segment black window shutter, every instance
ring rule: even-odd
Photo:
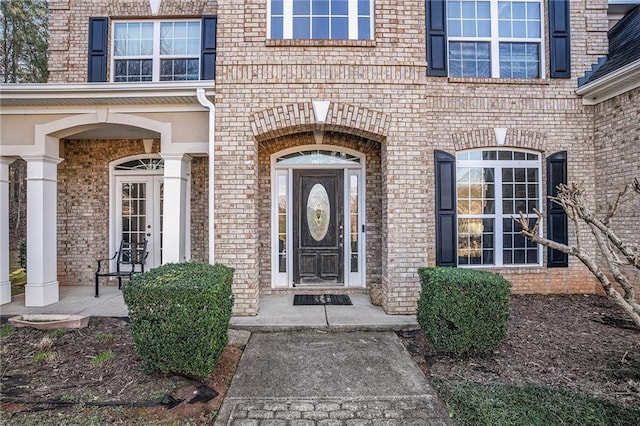
[[[454,156],[444,151],[435,151],[435,176],[436,198],[436,266],[456,266],[457,262],[456,209],[455,189],[456,183],[456,162]]]
[[[549,200],[547,202],[547,238],[556,242],[564,244],[568,244],[568,224],[566,211],[559,205]],[[567,151],[561,151],[552,155],[547,158],[547,196],[557,196],[557,186],[560,184],[567,184]],[[547,267],[568,267],[568,255],[559,251],[548,248],[547,253]]]
[[[426,32],[427,36],[426,40],[427,58],[427,75],[432,76],[447,76],[447,49],[446,26],[446,0],[426,0]]]
[[[201,80],[211,80],[215,79],[216,46],[217,17],[215,16],[202,16],[202,38],[201,43],[202,47],[201,64]]]
[[[107,82],[107,62],[108,40],[108,17],[90,17],[89,22],[88,59],[88,82]]]
[[[550,74],[551,78],[571,78],[570,59],[570,2],[565,0],[549,0],[549,25],[550,47]]]

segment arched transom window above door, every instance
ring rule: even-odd
[[[161,158],[139,158],[131,160],[124,161],[114,166],[114,170],[133,171],[159,171],[164,170],[164,160]]]
[[[306,150],[283,155],[277,158],[275,162],[279,165],[314,164],[351,164],[358,165],[360,162],[360,158],[354,155],[341,151],[319,150]]]

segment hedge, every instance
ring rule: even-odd
[[[190,262],[175,264],[166,264],[145,273],[134,275],[132,279],[123,286],[123,297],[128,308],[133,339],[145,371],[159,370],[164,373],[172,373],[201,378],[210,377],[228,340],[228,333],[233,303],[232,289],[233,269],[220,265]]]
[[[483,271],[469,269],[433,267],[434,268],[420,268],[418,272],[420,277],[422,288],[417,311],[417,319],[434,351],[461,354],[492,351],[506,338],[509,309],[511,284],[499,275]]]

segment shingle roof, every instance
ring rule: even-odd
[[[589,83],[605,76],[639,59],[640,59],[640,4],[630,11],[613,27],[608,31],[609,45],[609,55],[605,58],[601,58],[584,77],[578,80],[578,87]]]

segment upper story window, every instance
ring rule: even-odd
[[[140,21],[114,22],[113,26],[112,73],[112,78],[114,82],[198,80],[200,76],[201,34],[201,22],[197,20],[190,21]]]
[[[112,21],[107,17],[89,17],[87,82],[131,82],[195,80],[215,80],[217,17],[213,15],[206,15],[198,19],[166,20],[120,20]],[[110,76],[106,73],[110,68]]]
[[[541,248],[521,235],[521,227],[512,219],[521,213],[535,221],[536,216],[533,209],[541,209],[541,163],[539,154],[531,152],[489,149],[484,150],[460,152],[456,156],[456,174],[457,232],[458,237],[457,258],[457,265],[496,266],[541,265]]]
[[[269,38],[274,39],[340,39],[367,40],[372,39],[374,0],[272,0],[268,2],[269,24]]]
[[[537,0],[504,1],[500,0],[468,1],[447,0],[447,23],[448,53],[449,76],[456,77],[533,78],[540,78],[543,61],[541,7],[541,2]]]

